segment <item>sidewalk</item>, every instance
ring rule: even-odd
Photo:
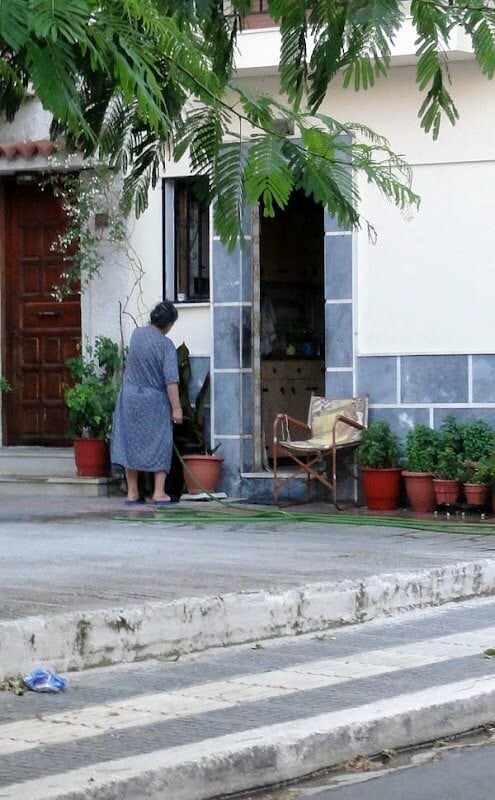
[[[476,534],[482,527],[473,526],[473,534],[464,535],[342,524],[305,523],[281,520],[209,523],[167,522],[167,514],[146,508],[126,510],[120,498],[59,500],[52,498],[3,498],[0,510],[0,679],[44,663],[66,670],[159,655],[180,654],[209,648],[328,628],[407,610],[495,592],[494,537]],[[311,511],[328,510],[328,506],[312,504]]]
[[[438,738],[444,738],[494,721],[495,717],[495,661],[483,657],[483,650],[495,644],[494,598],[486,598],[320,634],[210,652],[167,663],[161,660],[69,675],[69,690],[62,695],[0,694],[0,796],[6,800],[131,800],[144,797],[154,800],[206,800],[287,780],[364,755],[389,751]]]

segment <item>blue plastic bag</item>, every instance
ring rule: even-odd
[[[36,692],[51,692],[55,693],[64,691],[68,684],[67,679],[49,670],[41,668],[37,668],[22,679],[29,690]]]

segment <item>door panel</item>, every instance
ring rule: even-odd
[[[12,393],[4,396],[7,409],[7,424],[6,443],[10,445],[67,445],[67,417],[63,399],[64,386],[69,382],[69,374],[65,366],[66,358],[78,355],[81,339],[80,304],[78,293],[58,302],[51,297],[52,288],[66,267],[61,257],[51,251],[51,245],[64,226],[64,214],[59,202],[47,188],[43,192],[36,186],[19,186],[12,181],[5,184],[6,222],[5,316],[6,320],[6,375],[13,388]]]

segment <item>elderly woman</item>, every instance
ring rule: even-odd
[[[167,336],[178,316],[175,306],[167,299],[157,305],[150,313],[150,325],[135,329],[131,336],[130,347],[121,389],[117,400],[112,429],[111,462],[125,468],[127,483],[127,505],[135,505],[145,502],[139,498],[138,475],[140,471],[154,472],[154,489],[151,501],[157,506],[169,505],[173,502],[165,491],[165,480],[171,464],[173,440],[173,423],[182,424],[182,411],[179,400],[177,356],[175,346]]]

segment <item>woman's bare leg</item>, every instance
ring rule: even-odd
[[[152,498],[153,502],[160,501],[166,501],[170,500],[170,496],[165,493],[165,482],[167,474],[165,471],[159,471],[154,473],[154,490]]]
[[[127,500],[131,501],[135,501],[139,499],[138,478],[138,470],[134,469],[127,469],[126,467],[125,474],[126,472],[127,492]]]

